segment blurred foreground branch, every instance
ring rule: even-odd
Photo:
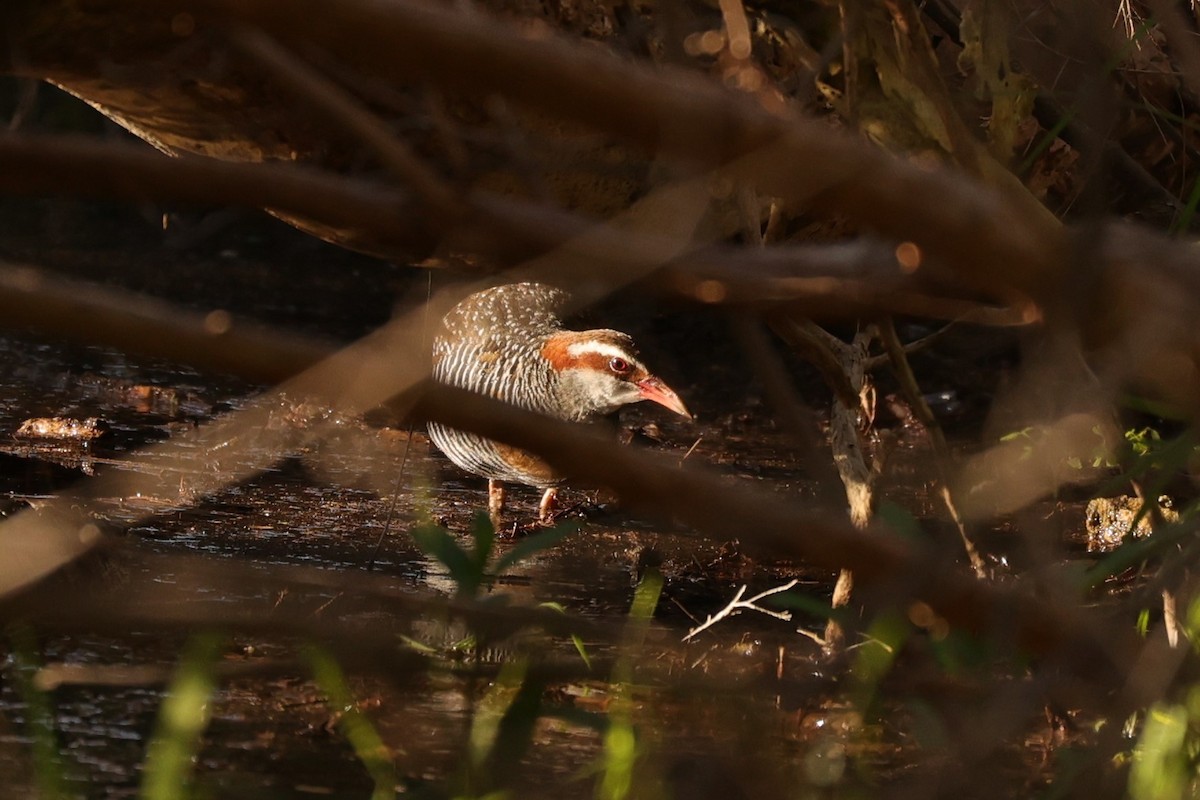
[[[143,201],[228,204],[271,208],[356,229],[382,241],[390,237],[415,247],[408,228],[424,221],[413,215],[408,196],[381,185],[289,165],[241,164],[191,158],[171,159],[141,147],[95,141],[78,137],[9,137],[0,141],[0,189],[20,194],[51,194]],[[693,246],[667,262],[657,285],[711,303],[807,305],[827,317],[886,311],[917,314],[994,325],[1020,325],[1033,321],[1028,308],[999,308],[947,294],[944,288],[926,286],[923,275],[902,270],[893,245],[866,240],[824,245],[798,245],[753,249],[718,244]],[[641,232],[613,230],[602,222],[545,206],[477,191],[463,201],[472,209],[466,217],[439,217],[441,229],[452,239],[466,231],[476,252],[489,253],[501,259],[520,258],[557,246],[590,261],[632,266],[658,266],[665,237],[653,229]],[[34,280],[31,274],[9,278],[9,291],[28,291]],[[275,368],[260,378],[273,381],[283,376]],[[33,297],[13,298],[17,310]],[[43,276],[35,281],[48,288],[54,283]],[[91,291],[79,291],[80,300],[93,296]]]
[[[625,448],[595,433],[445,387],[429,386],[419,394],[417,413],[535,451],[564,472],[613,488],[631,507],[658,516],[675,516],[718,540],[735,537],[818,566],[854,569],[869,599],[876,590],[884,595],[922,597],[953,623],[983,633],[997,620],[1015,621],[1014,636],[1022,648],[1034,653],[1064,652],[1095,667],[1113,657],[1120,664],[1127,645],[1107,641],[1102,648],[1113,652],[1096,662],[1089,626],[1076,619],[1076,611],[1046,609],[1032,597],[988,587],[958,572],[938,567],[944,555],[896,536],[880,525],[857,531],[842,515],[824,516],[803,505],[797,506],[744,482],[737,483]],[[89,497],[169,495],[178,491],[181,474],[205,475],[211,491],[260,470],[297,446],[283,432],[274,432],[279,444],[272,451],[260,438],[238,444],[245,431],[272,433],[265,420],[272,403],[267,399],[136,455],[140,460],[157,454],[175,459],[167,474],[109,472],[59,496],[46,511],[25,511],[0,523],[0,540],[9,557],[0,565],[0,593],[6,596],[74,560],[100,542],[99,532],[88,521]],[[409,341],[419,341],[420,314],[414,313],[281,385],[279,394],[318,398],[348,413],[362,412],[412,385],[424,372],[422,355],[412,353]],[[216,446],[233,465],[214,478],[207,461]],[[240,447],[246,460],[234,459]]]
[[[1061,274],[1066,240],[1039,206],[1022,193],[987,189],[947,171],[921,169],[819,123],[788,112],[772,113],[749,98],[688,71],[626,62],[543,31],[536,37],[486,15],[417,3],[372,3],[355,0],[339,4],[336,25],[328,24],[327,7],[314,0],[284,3],[277,0],[205,0],[174,8],[138,0],[115,0],[106,7],[107,22],[135,47],[169,29],[177,13],[189,15],[197,41],[216,42],[227,25],[253,25],[296,53],[315,47],[347,66],[400,87],[414,82],[476,97],[496,94],[516,104],[606,132],[689,171],[719,170],[722,179],[755,187],[763,194],[841,215],[898,240],[911,240],[960,280],[997,293],[1004,302],[1053,291]],[[66,81],[87,76],[53,62],[54,54],[39,54],[33,41],[24,71]],[[913,202],[914,198],[936,198],[938,202]],[[53,3],[39,13],[53,16]]]

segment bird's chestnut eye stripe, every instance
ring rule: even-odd
[[[609,362],[609,369],[615,373],[620,374],[627,373],[630,369],[630,364],[624,359],[620,357],[612,357]]]

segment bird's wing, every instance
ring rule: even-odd
[[[443,341],[460,345],[478,345],[501,338],[511,337],[518,342],[553,332],[561,327],[560,313],[570,296],[560,289],[537,283],[518,283],[498,286],[471,295],[462,301],[444,317]]]

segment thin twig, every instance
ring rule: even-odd
[[[741,600],[747,589],[747,585],[742,585],[728,605],[714,615],[708,615],[706,621],[698,626],[693,628],[683,637],[682,641],[688,641],[725,618],[739,614],[744,610],[756,611],[781,620],[790,621],[792,612],[786,611],[775,611],[758,606],[757,602],[766,597],[789,590],[799,583],[798,579],[794,579],[786,584],[764,591],[746,600]]]
[[[935,343],[955,327],[958,321],[952,321],[925,336],[901,346],[902,352],[906,355],[911,355],[920,352]],[[893,361],[892,353],[886,352],[868,358],[865,363],[868,370],[872,370]]]
[[[680,459],[679,461],[680,465],[690,457],[703,440],[704,436],[699,436]]]
[[[879,323],[880,338],[902,392],[917,418],[929,432],[934,451],[934,459],[940,485],[938,494],[954,523],[973,571],[978,578],[986,578],[986,565],[970,536],[950,489],[950,477],[952,473],[953,459],[940,424],[925,399],[907,357],[907,351],[901,344],[893,320],[889,317]]]

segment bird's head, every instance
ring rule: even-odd
[[[611,330],[591,330],[587,331],[559,331],[548,338],[542,349],[542,355],[559,378],[564,404],[572,418],[583,419],[590,416],[608,414],[627,404],[649,399],[685,417],[692,417],[677,394],[660,379],[651,374],[639,359],[632,339],[625,334]]]

